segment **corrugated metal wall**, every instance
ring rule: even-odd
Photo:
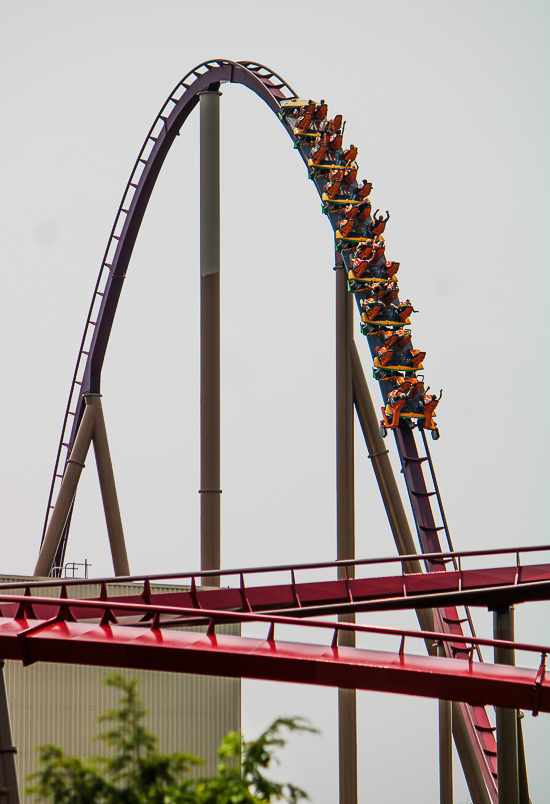
[[[148,712],[146,724],[159,738],[159,750],[165,752],[182,751],[203,757],[208,763],[199,772],[214,771],[216,764],[216,750],[222,738],[228,731],[240,729],[240,680],[148,671],[122,671],[117,669],[38,663],[25,668],[18,662],[6,661],[5,674],[14,744],[18,748],[17,761],[20,789],[24,790],[26,777],[36,770],[36,746],[48,743],[59,744],[68,754],[87,757],[104,753],[103,745],[92,737],[106,727],[97,725],[97,719],[106,709],[116,707],[117,692],[101,683],[112,672],[120,672],[125,676],[139,678],[144,704]],[[98,596],[99,589],[93,586],[75,587],[74,597]],[[123,594],[137,587],[127,584],[109,585],[109,594]],[[154,591],[166,591],[178,588],[173,586],[153,586]],[[20,579],[0,576],[0,582]],[[54,588],[49,594],[58,594],[60,588]],[[22,801],[30,800],[23,792]]]

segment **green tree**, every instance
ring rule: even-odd
[[[282,730],[317,732],[298,718],[278,718],[254,741],[245,741],[239,733],[232,732],[225,737],[218,751],[219,762],[216,776],[195,778],[189,775],[190,770],[204,761],[185,753],[160,754],[157,749],[157,739],[142,723],[146,715],[138,688],[139,682],[115,674],[108,677],[105,683],[121,692],[118,708],[103,713],[98,722],[107,724],[107,730],[96,737],[113,750],[110,757],[95,757],[87,763],[77,757],[66,756],[61,748],[48,744],[39,748],[40,769],[28,779],[34,783],[25,791],[41,801],[51,804],[174,804],[262,804],[281,801],[293,804],[309,797],[303,790],[290,783],[276,783],[264,774],[275,758],[276,750],[285,746],[286,740],[281,734]]]

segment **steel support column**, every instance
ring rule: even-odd
[[[353,388],[350,345],[353,339],[353,296],[348,292],[346,272],[343,263],[336,270],[336,450],[337,472],[337,559],[351,559],[355,558],[354,505],[354,445]],[[340,804],[357,804],[357,742],[356,691],[340,689],[338,697],[339,709],[339,780]],[[354,633],[340,634],[340,644],[355,645]],[[342,567],[338,570],[340,578],[346,578],[346,569]],[[348,577],[354,577],[354,567],[348,569]]]
[[[527,771],[526,765],[522,726],[523,712],[516,710],[518,716],[517,721],[518,757],[519,791],[519,796],[520,804],[530,804],[530,799],[529,795]]]
[[[496,707],[497,745],[497,768],[499,804],[519,804],[518,744],[517,710],[501,707]],[[493,612],[494,639],[514,641],[514,620],[513,607],[507,606]],[[513,649],[494,648],[494,660],[496,664],[515,665],[515,657]]]
[[[452,763],[452,705],[451,701],[439,699],[439,770],[440,792],[440,804],[453,804],[453,786]],[[443,643],[438,643],[438,656],[445,658],[446,654]]]
[[[91,442],[93,441],[99,479],[115,575],[126,576],[130,573],[119,507],[100,394],[88,393],[85,397],[86,406],[71,453],[68,459],[59,492],[34,572],[34,576],[48,576],[51,572],[55,557],[85,463]]]
[[[52,568],[55,556],[79,481],[93,435],[96,411],[95,407],[86,405],[76,438],[66,466],[58,496],[40,552],[34,572],[34,576],[48,576]]]
[[[354,518],[354,448],[353,389],[351,355],[351,345],[353,337],[353,297],[348,290],[345,268],[343,264],[336,271],[336,434],[337,490],[337,559],[351,559],[355,557]]]
[[[219,281],[220,253],[219,100],[221,92],[217,91],[200,92],[200,240],[201,308],[200,336],[201,342],[200,430],[201,462],[200,476],[201,512],[201,570],[219,569],[221,561],[220,534],[221,511],[220,466],[220,286]],[[206,582],[209,586],[219,586],[219,577],[209,577]]]
[[[87,394],[86,399],[87,406],[93,406],[95,410],[95,418],[93,436],[93,444],[109,540],[113,563],[114,572],[116,576],[125,576],[130,575],[130,571],[114,475],[110,453],[104,416],[101,400],[101,394]]]
[[[0,662],[0,788],[4,788],[8,791],[5,796],[4,801],[8,804],[19,804],[19,792],[15,759],[16,749],[13,745],[10,717],[4,674],[4,667],[5,663],[3,659]]]

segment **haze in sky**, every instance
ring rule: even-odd
[[[438,410],[441,439],[431,447],[454,543],[458,550],[548,543],[548,352],[547,336],[549,177],[548,136],[549,6],[542,2],[418,0],[277,3],[96,0],[93,4],[4,0],[0,7],[2,186],[0,191],[2,282],[0,323],[3,373],[1,474],[3,573],[31,574],[35,564],[64,407],[93,287],[120,198],[144,137],[173,86],[194,66],[210,58],[255,59],[280,73],[303,98],[327,98],[331,115],[341,111],[347,121],[344,140],[359,147],[360,177],[373,181],[373,206],[392,213],[386,233],[388,259],[400,261],[400,288],[420,312],[413,319],[414,346],[426,350],[426,384],[445,393]],[[330,560],[335,557],[334,265],[332,232],[301,160],[269,109],[243,87],[224,85],[222,101],[222,546],[224,567]],[[122,294],[103,372],[103,401],[132,572],[160,572],[199,568],[198,379],[198,116],[193,113],[166,161],[141,230]],[[437,800],[437,701],[359,693],[360,801],[401,800],[416,804]],[[280,714],[309,716],[323,735],[294,738],[278,772],[307,789],[316,804],[337,800],[336,691],[300,686],[243,681],[243,729],[251,736]],[[66,560],[91,562],[94,576],[112,572],[95,470],[90,459],[78,495]],[[393,555],[396,551],[358,427],[356,445],[357,557]],[[524,724],[531,798],[544,802],[550,784],[549,719],[527,715]],[[549,644],[549,605],[518,606],[515,635],[520,641]],[[413,614],[360,617],[360,621],[417,627]],[[455,802],[466,802],[469,796],[457,761],[455,767]],[[478,634],[491,637],[491,616],[474,610]],[[368,374],[369,352],[355,321],[355,336]],[[381,397],[374,380],[370,387],[377,406]],[[386,441],[397,472],[396,448]]]

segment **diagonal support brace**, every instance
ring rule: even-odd
[[[35,576],[48,576],[51,571],[66,522],[74,499],[90,445],[93,441],[99,479],[115,574],[118,576],[130,574],[121,518],[100,395],[101,394],[85,394],[86,405],[72,451],[69,456],[58,496],[42,546],[34,572]]]

